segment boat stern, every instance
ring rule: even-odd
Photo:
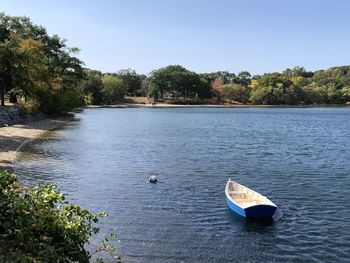
[[[267,205],[258,205],[254,206],[248,207],[244,209],[245,211],[246,217],[252,217],[256,218],[271,217],[273,216],[277,208],[277,206]]]

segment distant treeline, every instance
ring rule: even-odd
[[[263,75],[252,75],[246,71],[236,74],[225,71],[198,74],[179,65],[172,65],[152,71],[147,75],[137,74],[133,69],[125,69],[115,73],[103,73],[99,71],[85,68],[83,62],[75,56],[80,49],[66,47],[66,40],[56,35],[49,36],[45,28],[34,24],[26,17],[12,17],[0,12],[0,94],[1,104],[4,105],[4,95],[8,92],[11,102],[18,102],[20,106],[30,112],[42,111],[48,113],[65,111],[72,108],[86,104],[111,104],[123,102],[125,96],[147,96],[156,101],[160,100],[170,103],[192,104],[209,103],[224,103],[288,105],[305,104],[343,104],[350,101],[350,66],[335,67],[325,70],[320,70],[315,72],[307,71],[302,67],[287,69],[281,73],[267,73]]]

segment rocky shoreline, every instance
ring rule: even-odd
[[[16,124],[23,123],[28,123],[44,119],[48,116],[42,113],[35,114],[35,115],[23,113],[19,108],[15,107],[0,107],[0,127],[5,127]]]

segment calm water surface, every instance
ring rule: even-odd
[[[76,119],[62,129],[55,131],[27,146],[17,161],[17,171],[27,185],[43,181],[55,181],[70,200],[96,211],[107,211],[110,216],[103,224],[104,231],[116,230],[118,237],[114,242],[125,262],[332,262],[350,262],[350,108],[274,109],[156,109],[129,108],[125,109],[89,109],[77,115]],[[229,177],[266,195],[279,206],[273,220],[264,222],[247,220],[235,215],[226,205],[224,186]],[[161,183],[151,185],[147,179],[150,174],[157,174]]]

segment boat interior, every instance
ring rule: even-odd
[[[271,201],[270,201],[265,197],[258,193],[248,188],[231,181],[230,180],[228,187],[228,193],[231,198],[240,206],[244,208],[256,205],[264,204],[267,205],[272,205]]]

